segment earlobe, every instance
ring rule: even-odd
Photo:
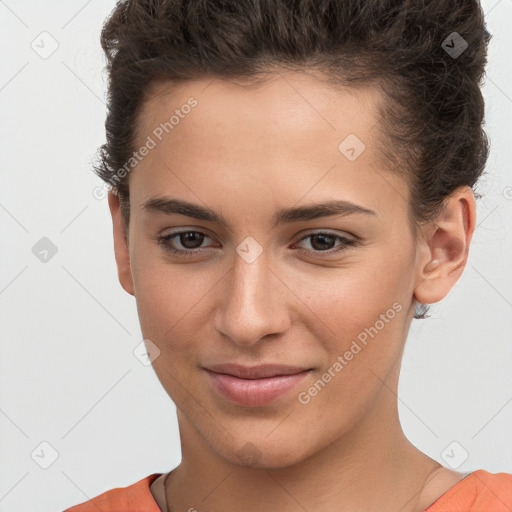
[[[476,206],[473,191],[468,187],[460,187],[445,201],[445,206],[434,223],[430,227],[428,234],[423,241],[424,255],[418,263],[418,274],[414,295],[417,300],[426,304],[432,304],[445,298],[462,274],[466,265],[471,241],[476,223]]]
[[[113,229],[114,249],[119,281],[124,290],[129,294],[134,295],[133,277],[132,276],[129,252],[129,248],[125,233],[119,198],[115,192],[110,190],[108,194],[108,201],[113,223]]]

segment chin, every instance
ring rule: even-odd
[[[307,458],[314,452],[314,447],[310,447],[304,442],[298,439],[295,439],[293,435],[286,435],[279,438],[270,439],[266,432],[259,437],[251,436],[243,436],[231,438],[227,444],[218,445],[213,447],[217,454],[225,459],[230,463],[242,467],[256,469],[276,469],[289,467]]]

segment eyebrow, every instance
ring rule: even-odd
[[[348,201],[340,200],[334,200],[323,203],[306,205],[299,207],[290,207],[279,210],[273,217],[273,227],[284,224],[312,220],[325,217],[334,216],[346,216],[352,214],[360,214],[377,216],[376,212]],[[178,199],[163,197],[154,197],[143,203],[142,209],[152,213],[173,214],[178,214],[227,226],[229,225],[227,219],[221,214],[209,208]]]

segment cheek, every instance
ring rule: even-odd
[[[180,264],[172,263],[167,259],[164,251],[153,242],[137,242],[132,246],[131,265],[137,302],[140,311],[144,318],[151,318],[165,324],[173,324],[188,313],[200,299],[206,295],[210,286],[205,278],[208,274],[201,270],[194,264]]]
[[[374,275],[366,268],[367,272],[353,273],[337,280],[314,281],[317,295],[310,291],[308,306],[317,314],[312,316],[308,326],[315,344],[314,350],[323,352],[322,365],[308,383],[299,390],[302,394],[296,398],[306,418],[314,417],[317,424],[335,425],[334,430],[343,424],[347,428],[369,409],[382,388],[383,383],[399,362],[404,341],[403,337],[406,311],[403,294],[395,275],[389,274],[377,284]],[[307,427],[306,419],[303,428]]]
[[[408,274],[412,268],[406,256],[399,258],[369,250],[363,257],[353,258],[346,258],[338,268],[309,268],[307,272],[296,273],[296,269],[290,269],[283,280],[288,284],[294,296],[301,300],[296,301],[305,313],[309,310],[311,318],[310,327],[314,327],[316,322],[321,329],[323,324],[326,331],[345,337],[363,330],[371,325],[384,313],[398,302],[404,310],[407,302],[411,300],[410,278]]]
[[[310,353],[322,353],[322,368],[318,379],[326,372],[327,386],[332,391],[322,392],[324,399],[329,401],[338,393],[372,394],[371,389],[380,385],[376,380],[376,375],[384,377],[399,358],[404,340],[404,326],[410,298],[407,276],[402,270],[407,263],[404,258],[389,261],[380,256],[372,259],[368,258],[341,269],[324,269],[325,272],[302,276],[300,280],[296,280],[293,290],[296,296],[304,298],[299,316],[311,334],[312,345]]]
[[[133,252],[131,262],[136,301],[140,324],[144,337],[154,340],[158,344],[162,343],[168,336],[172,336],[173,326],[179,326],[179,320],[187,315],[188,311],[191,307],[194,298],[190,286],[190,282],[184,281],[177,271],[175,267],[164,263],[157,257],[155,249],[136,248]]]
[[[142,335],[146,339],[150,339],[159,349],[159,355],[152,363],[153,368],[164,389],[177,405],[186,409],[186,404],[191,395],[197,396],[195,389],[197,384],[193,378],[193,373],[197,364],[197,355],[200,351],[199,341],[208,337],[208,333],[203,333],[200,326],[205,324],[198,317],[207,292],[210,287],[191,270],[180,270],[179,266],[139,259],[134,268],[134,278],[137,308]]]

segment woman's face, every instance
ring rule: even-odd
[[[143,335],[148,341],[155,371],[168,394],[178,406],[181,434],[199,438],[214,452],[234,463],[274,468],[300,461],[344,436],[370,435],[369,424],[378,436],[379,419],[396,406],[396,385],[403,346],[414,310],[419,261],[408,222],[408,187],[402,179],[384,169],[377,147],[379,94],[374,90],[336,90],[308,75],[287,73],[252,88],[219,79],[188,82],[172,88],[166,83],[158,84],[144,106],[136,147],[141,158],[130,175],[129,271],[120,275],[124,288],[135,295]],[[206,368],[228,363],[250,367],[268,364],[289,365],[306,371],[298,375],[250,382],[209,373]],[[207,209],[209,215],[176,214],[171,200],[190,203],[197,213]],[[327,214],[318,205],[334,202],[358,205]]]

